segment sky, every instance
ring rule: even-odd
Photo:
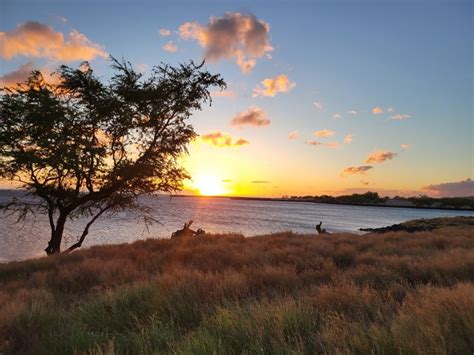
[[[376,190],[383,195],[412,195],[451,196],[474,195],[473,141],[473,1],[388,1],[132,1],[42,1],[2,0],[0,4],[0,85],[5,86],[24,79],[34,67],[48,73],[62,64],[77,66],[86,59],[105,81],[110,75],[108,56],[124,58],[144,73],[162,62],[174,65],[191,60],[198,61],[206,58],[206,68],[212,73],[220,73],[228,84],[226,92],[214,92],[212,106],[195,113],[190,120],[200,137],[189,146],[190,155],[181,160],[193,179],[185,183],[185,193],[273,197],[298,195],[343,194]]]

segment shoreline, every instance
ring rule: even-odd
[[[474,209],[464,208],[435,207],[411,206],[396,206],[371,204],[339,203],[322,202],[309,200],[303,200],[291,199],[277,198],[255,197],[224,196],[210,196],[188,195],[169,195],[169,197],[182,197],[199,198],[203,199],[212,198],[226,199],[237,200],[248,200],[263,201],[286,202],[294,203],[296,202],[313,203],[329,205],[355,206],[366,207],[396,208],[416,209],[431,210],[463,211],[474,212]]]

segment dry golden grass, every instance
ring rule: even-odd
[[[214,353],[411,353],[444,354],[472,353],[474,349],[474,237],[472,227],[448,226],[431,232],[371,234],[360,236],[348,234],[311,236],[284,233],[248,238],[237,235],[206,235],[195,239],[139,241],[129,245],[99,246],[65,255],[0,265],[0,353]]]

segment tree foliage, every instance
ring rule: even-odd
[[[192,62],[175,67],[167,65],[156,66],[147,79],[135,71],[130,63],[111,58],[111,64],[114,74],[107,83],[102,82],[86,61],[77,69],[62,65],[55,74],[60,82],[56,85],[48,85],[39,71],[34,71],[26,82],[5,90],[0,99],[0,177],[21,182],[34,199],[27,201],[16,200],[3,207],[23,215],[40,210],[47,212],[51,229],[51,238],[45,251],[49,254],[59,253],[66,220],[87,215],[90,219],[78,241],[69,250],[80,247],[91,225],[101,214],[114,212],[127,208],[141,208],[137,202],[138,196],[159,191],[172,193],[181,189],[183,180],[189,177],[177,159],[187,152],[187,145],[197,134],[187,121],[194,112],[201,109],[206,102],[212,103],[209,88],[215,86],[224,89],[226,84],[219,75],[213,75]]]

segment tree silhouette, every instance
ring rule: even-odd
[[[86,61],[77,70],[63,65],[56,71],[60,84],[50,86],[39,71],[34,71],[26,82],[5,90],[0,99],[0,177],[21,182],[33,199],[15,199],[2,207],[24,218],[29,213],[43,212],[47,214],[51,230],[51,238],[45,250],[48,255],[60,252],[66,221],[85,215],[89,220],[77,242],[66,251],[73,250],[81,246],[91,226],[101,215],[131,208],[139,209],[146,218],[148,210],[138,203],[138,196],[158,192],[176,192],[182,188],[182,181],[189,177],[177,159],[187,152],[187,145],[196,135],[193,127],[186,122],[193,112],[201,109],[203,104],[211,101],[209,88],[215,86],[224,89],[226,85],[220,75],[212,75],[192,62],[175,67],[164,64],[153,68],[149,79],[134,70],[130,63],[111,58],[111,68],[115,71],[109,82],[103,84]]]

